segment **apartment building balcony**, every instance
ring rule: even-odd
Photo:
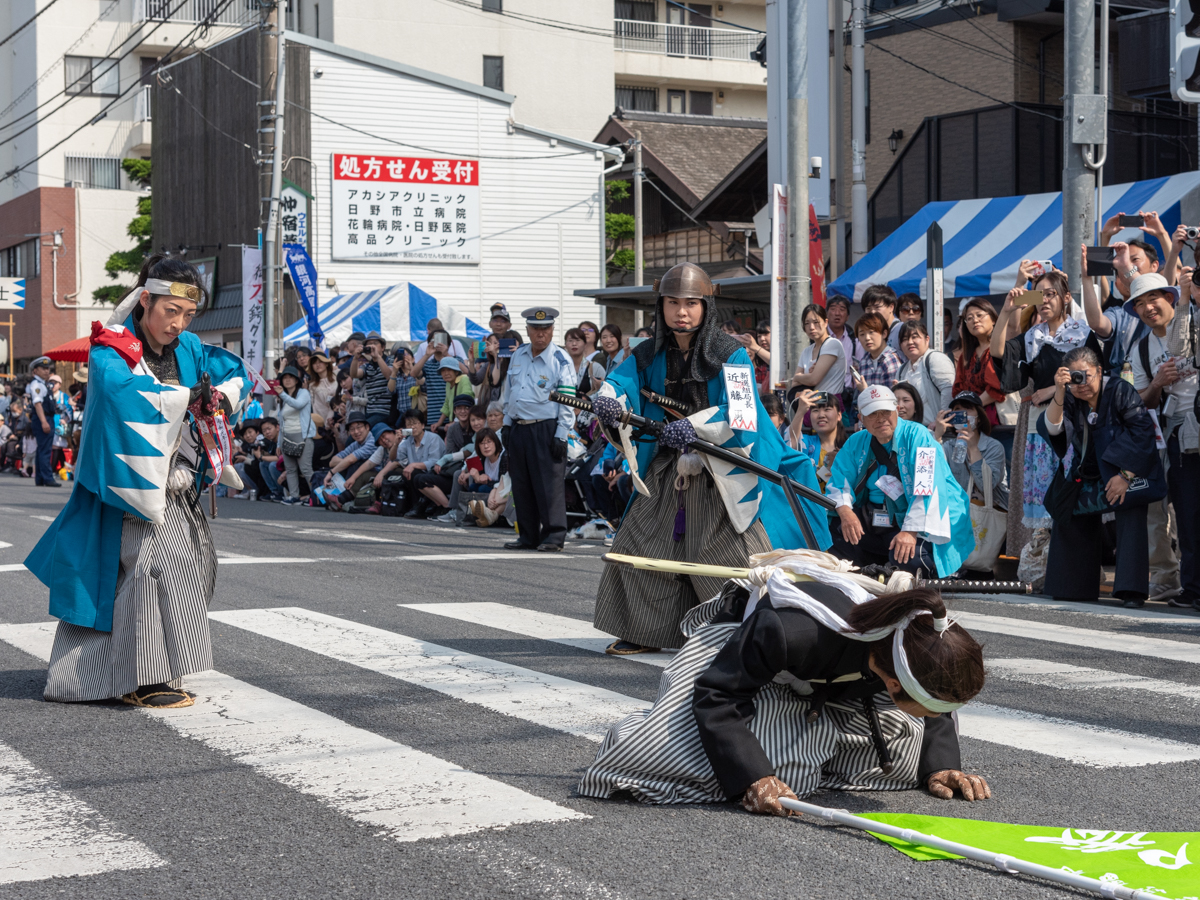
[[[764,88],[766,72],[751,56],[763,37],[759,32],[658,22],[614,19],[615,75],[655,83],[674,81],[731,85]]]
[[[134,95],[133,124],[128,140],[129,147],[128,154],[132,156],[148,156],[151,150],[152,140],[152,108],[151,103],[152,85],[142,85]]]
[[[260,16],[256,0],[231,0],[227,3],[222,0],[133,0],[133,22],[140,27],[142,39],[139,50],[147,54],[164,54],[172,50],[175,44],[189,28],[205,21],[209,27],[198,32],[195,36],[196,43],[203,46],[214,44],[247,27],[257,24]]]

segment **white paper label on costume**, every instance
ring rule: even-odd
[[[1158,417],[1158,411],[1154,409],[1147,409],[1154,426],[1156,448],[1161,451],[1166,449],[1166,442],[1161,429]]]
[[[831,474],[830,467],[823,465],[815,471],[819,479],[823,482],[827,482]]]
[[[889,527],[891,524],[889,513],[885,510],[876,510],[873,514],[873,519],[872,523],[873,527]]]
[[[756,387],[752,367],[747,365],[724,365],[723,371],[728,402],[728,415],[730,427],[735,430],[750,431],[757,431]]]
[[[895,477],[889,474],[884,474],[874,483],[888,498],[894,501],[900,499],[903,495],[904,491],[902,482]]]
[[[930,447],[917,448],[916,459],[916,466],[914,480],[914,496],[932,496],[934,489],[934,480],[936,457],[936,448]]]

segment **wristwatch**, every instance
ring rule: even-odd
[[[1127,280],[1132,280],[1138,277],[1141,273],[1136,267],[1132,267],[1125,271],[1124,275]]]

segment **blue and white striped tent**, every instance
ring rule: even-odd
[[[898,293],[915,292],[925,297],[926,253],[926,230],[936,220],[943,230],[944,296],[950,298],[1005,294],[1014,286],[1021,259],[1052,260],[1057,267],[1062,265],[1062,195],[1057,193],[929,203],[830,285],[827,292],[859,301],[864,290],[872,284],[887,283]],[[1144,211],[1156,211],[1171,234],[1182,220],[1192,225],[1200,221],[1200,171],[1143,181],[1103,187],[1104,221],[1119,212],[1129,215]],[[1138,229],[1128,229],[1117,235],[1118,241],[1144,237]]]
[[[405,282],[376,290],[335,296],[319,304],[317,312],[318,321],[328,344],[337,344],[348,338],[351,333],[377,331],[389,342],[425,340],[428,319],[439,318],[449,333],[473,339],[483,339],[490,331],[414,285]],[[284,344],[308,343],[307,321],[303,318],[285,328],[283,335]]]

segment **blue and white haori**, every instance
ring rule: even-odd
[[[820,491],[812,459],[805,453],[786,445],[756,394],[757,431],[734,430],[730,425],[729,403],[723,371],[707,381],[709,407],[688,416],[699,438],[732,450],[815,491]],[[772,548],[798,549],[807,546],[782,487],[743,468],[701,453],[700,457],[712,477],[733,527],[740,535],[761,519]],[[663,408],[643,400],[642,388],[665,395],[666,353],[658,353],[648,367],[639,372],[636,359],[632,354],[608,376],[599,393],[619,400],[634,413],[656,421],[664,420]],[[627,427],[621,431],[636,490],[648,497],[650,492],[639,476],[647,470],[659,447],[655,440],[638,441],[634,452]],[[798,500],[820,546],[808,549],[827,550],[832,543],[825,511],[807,500]],[[740,347],[727,359],[725,366],[751,367],[749,355]]]
[[[898,523],[901,530],[914,533],[930,542],[939,577],[948,577],[956,572],[974,549],[974,534],[971,524],[966,493],[953,476],[943,450],[928,428],[916,422],[898,418],[892,441],[882,446],[887,453],[895,452],[904,494],[893,500],[873,483],[886,472],[880,467],[869,477],[867,487],[872,503],[886,504],[892,522]],[[855,506],[855,489],[865,472],[876,463],[871,448],[871,434],[864,429],[851,435],[835,458],[825,492],[839,506]],[[916,495],[915,488],[918,449],[929,448],[934,458],[932,490],[927,495]]]
[[[184,332],[174,350],[180,384],[163,384],[142,359],[132,366],[113,347],[93,344],[89,357],[88,413],[83,429],[72,496],[26,560],[26,565],[50,590],[50,614],[68,623],[103,632],[111,631],[121,552],[123,523],[128,515],[157,526],[165,524],[169,499],[167,488],[174,453],[180,444],[192,387],[208,372],[213,385],[226,396],[236,412],[247,400],[254,381],[241,358],[221,348],[205,345],[193,334]],[[118,306],[104,328],[117,335],[134,335],[131,313],[142,290],[136,289]],[[212,481],[212,472],[203,453],[196,459],[193,495]],[[220,481],[236,488],[241,486],[234,468],[225,466]]]

